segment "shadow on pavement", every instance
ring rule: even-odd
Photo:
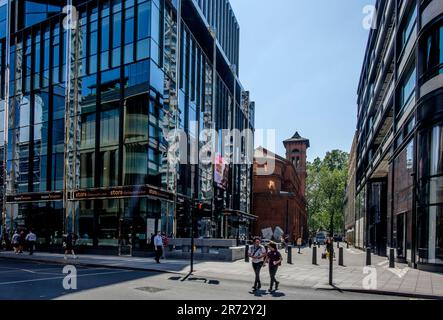
[[[83,291],[158,275],[158,272],[138,271],[104,268],[93,268],[78,266],[74,269],[70,269],[70,274],[64,269],[65,265],[27,261],[0,259],[0,300],[47,300]]]

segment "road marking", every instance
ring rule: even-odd
[[[379,263],[378,262],[378,266],[382,266],[389,263],[389,261],[383,261]]]
[[[66,277],[64,276],[59,276],[61,277],[42,278],[38,279],[24,280],[13,281],[5,282],[1,282],[0,285],[4,285],[15,284],[32,282],[45,281],[59,279],[63,279]],[[102,273],[95,273],[78,275],[77,277],[95,276],[104,275],[133,272],[132,270],[120,270],[122,271],[117,271]]]
[[[390,268],[384,267],[388,270],[399,277],[399,278],[403,278],[408,272],[409,271],[409,267],[406,267],[402,269],[398,268],[399,267],[394,268]]]

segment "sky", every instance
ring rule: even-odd
[[[304,137],[310,139],[311,147],[308,151],[308,161],[323,156],[330,150],[337,149],[349,152],[356,127],[357,99],[357,91],[369,30],[363,26],[368,15],[364,13],[364,7],[375,4],[372,0],[230,0],[240,26],[240,79],[245,89],[250,91],[252,100],[256,102],[256,129],[276,129],[276,150],[278,154],[285,155],[282,140],[292,137],[296,130]]]

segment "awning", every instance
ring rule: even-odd
[[[226,216],[236,216],[244,218],[251,220],[257,220],[258,218],[258,216],[253,215],[243,211],[230,209],[224,209],[226,210],[222,210],[222,214]]]

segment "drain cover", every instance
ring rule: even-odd
[[[166,289],[157,288],[153,287],[140,287],[135,289],[138,290],[151,293],[155,293],[166,290]]]

